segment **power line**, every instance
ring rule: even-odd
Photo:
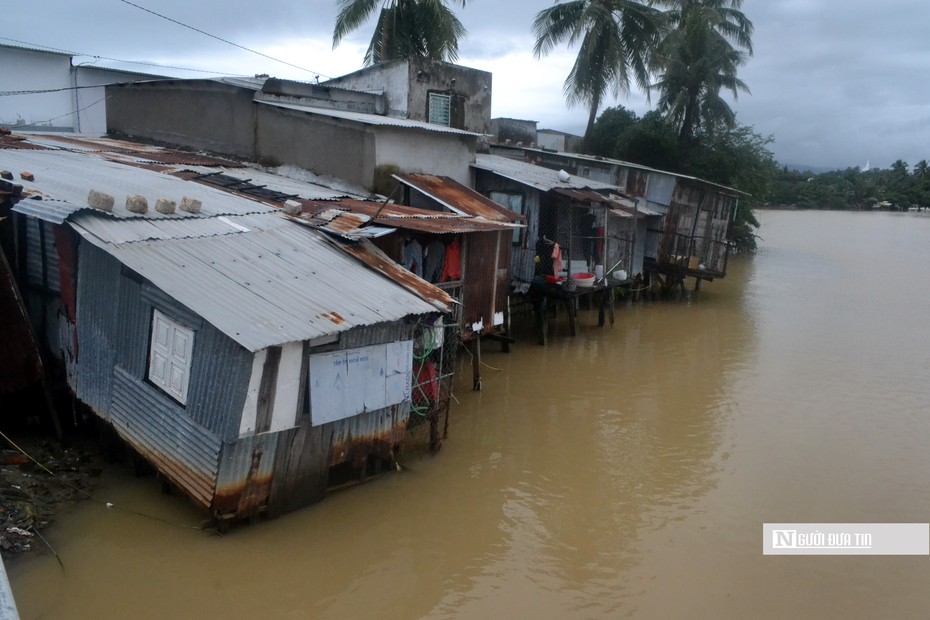
[[[9,41],[49,51],[58,52],[75,56],[84,56],[98,59],[131,64],[136,64],[167,69],[172,69],[216,75],[233,76],[239,76],[242,74],[238,74],[223,72],[168,65],[151,62],[129,60],[67,50],[52,47],[33,43],[6,37],[0,37],[0,40]]]
[[[128,0],[118,0],[121,2],[181,26],[238,48],[263,57],[303,71],[328,78],[330,77],[318,72],[278,59],[266,54],[238,44],[187,24],[131,2]]]
[[[51,122],[67,116],[78,114],[96,105],[109,99],[108,95],[84,107],[46,120],[20,125],[15,125],[15,129],[19,130],[25,127],[37,126],[45,124],[50,126]]]
[[[22,95],[39,94],[68,91],[94,88],[98,88],[102,85],[86,85],[84,86],[78,86],[43,89],[8,91],[0,91],[0,97]],[[125,82],[128,83],[136,83],[134,82]]]

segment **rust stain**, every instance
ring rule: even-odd
[[[449,294],[417,276],[385,255],[372,244],[365,242],[354,244],[340,244],[341,249],[367,265],[371,267],[428,302],[441,304],[451,309],[455,301]]]
[[[317,315],[317,318],[327,319],[337,325],[341,325],[345,323],[346,319],[334,311],[324,313]]]
[[[333,443],[330,447],[330,453],[329,466],[332,467],[346,462],[356,469],[363,467],[366,463],[369,457],[373,455],[384,460],[392,460],[402,445],[406,432],[407,424],[406,419],[402,419],[397,422],[391,428],[379,433],[357,437],[351,437],[341,442]]]
[[[402,182],[420,191],[430,197],[448,206],[474,217],[480,217],[490,221],[507,222],[525,222],[526,218],[498,204],[472,189],[448,177],[422,174],[403,174],[395,176]]]
[[[385,204],[381,202],[349,199],[343,199],[335,201],[303,201],[304,211],[299,217],[310,222],[314,216],[327,210],[336,209],[366,216],[379,225],[433,234],[453,234],[512,229],[507,223],[483,220],[470,216],[451,213],[432,211],[396,204]]]

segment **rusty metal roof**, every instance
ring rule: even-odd
[[[394,261],[368,240],[361,240],[360,242],[351,244],[342,244],[341,249],[348,254],[353,256],[369,267],[383,274],[388,278],[402,286],[425,301],[432,303],[436,308],[446,312],[450,311],[455,301],[449,294],[419,277]]]
[[[522,215],[505,208],[474,190],[446,176],[422,174],[401,174],[393,176],[399,181],[421,192],[456,213],[482,218],[491,221],[514,222],[525,222],[526,218]]]
[[[60,224],[66,221],[88,242],[108,253],[252,352],[271,345],[310,339],[359,327],[398,320],[406,316],[450,310],[452,302],[448,295],[398,266],[382,264],[383,260],[353,243],[348,254],[340,242],[310,228],[288,221],[279,210],[235,193],[101,157],[90,151],[54,149],[38,150],[0,150],[0,169],[33,172],[35,181],[22,181],[24,198],[13,208],[16,212]],[[201,212],[164,215],[153,211],[156,198],[166,197],[179,202],[184,195],[202,201]],[[116,198],[112,214],[87,207],[89,189],[105,192]],[[150,209],[144,214],[131,213],[125,209],[126,196],[134,193],[147,197]]]
[[[451,234],[494,231],[513,229],[517,225],[506,222],[494,222],[465,215],[432,211],[390,203],[371,201],[346,199],[335,201],[303,201],[306,213],[300,216],[305,219],[320,211],[334,208],[348,212],[366,215],[374,222],[382,226],[435,234]]]

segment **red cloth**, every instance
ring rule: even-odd
[[[414,377],[412,389],[412,399],[414,404],[418,406],[427,405],[438,401],[439,395],[439,387],[437,370],[435,366],[432,362],[423,362],[415,361],[413,367]]]
[[[460,280],[462,276],[461,271],[461,249],[458,241],[454,239],[446,248],[445,260],[441,280],[441,282]]]

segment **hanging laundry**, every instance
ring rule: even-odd
[[[415,239],[410,239],[404,247],[404,266],[416,275],[422,277],[423,273],[423,249],[421,244]]]
[[[453,240],[446,248],[445,258],[441,282],[460,280],[462,276],[461,271],[461,250],[458,240]]]
[[[423,262],[424,266],[423,273],[423,278],[429,282],[434,283],[439,282],[442,276],[446,251],[445,245],[439,240],[435,239],[427,245],[424,251],[424,257]]]
[[[554,243],[552,252],[551,256],[553,268],[553,275],[558,277],[562,269],[562,260],[561,251],[560,247],[558,243]]]

